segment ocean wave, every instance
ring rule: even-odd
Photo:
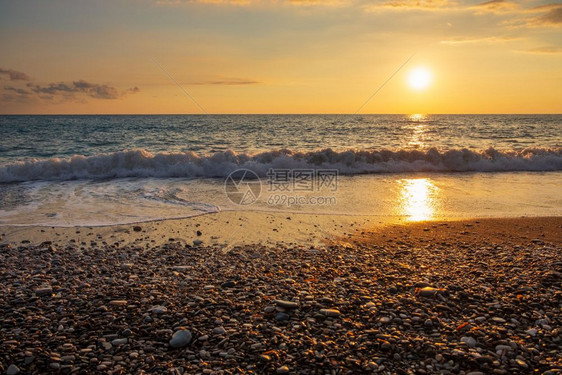
[[[203,156],[190,152],[169,152],[152,153],[143,149],[127,150],[113,153],[88,156],[78,155],[68,158],[37,159],[0,164],[0,183],[46,180],[55,181],[86,179],[140,177],[168,178],[173,177],[200,178],[216,178],[225,177],[235,170],[242,168],[250,169],[260,176],[265,176],[270,168],[277,169],[336,169],[342,174],[394,173],[407,172],[466,172],[470,171],[485,172],[512,171],[562,171],[562,148],[529,148],[521,150],[500,151],[493,148],[478,151],[466,149],[457,149],[442,151],[435,148],[424,150],[350,150],[338,152],[331,149],[305,152],[284,149],[253,154],[225,151]]]

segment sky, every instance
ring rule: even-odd
[[[527,0],[456,1],[452,0],[150,0],[22,0],[0,1],[0,114],[127,114],[270,113],[354,113],[360,108],[360,113],[562,113],[562,2]],[[419,88],[411,80],[412,71],[424,71],[427,85]],[[378,93],[361,107],[379,89]]]

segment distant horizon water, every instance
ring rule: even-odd
[[[562,115],[362,115],[200,115],[0,115],[0,225],[104,225],[183,217],[229,210],[248,210],[357,215],[373,215],[384,219],[411,220],[481,216],[562,216],[562,199],[558,192],[562,186]],[[230,198],[225,190],[225,179],[238,169],[252,171],[259,179],[261,191],[246,191],[253,199],[248,206]],[[271,175],[280,171],[292,179],[309,172],[310,190],[299,190],[294,182],[283,194],[272,190]],[[325,170],[337,175],[337,186],[328,191],[316,189]]]

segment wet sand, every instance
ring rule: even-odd
[[[372,218],[283,216],[262,214],[245,216],[228,213],[219,217],[202,217],[195,221],[173,221],[101,228],[0,228],[0,262],[2,327],[0,331],[0,371],[11,373],[172,373],[176,374],[207,373],[399,373],[485,374],[558,373],[562,370],[561,332],[562,276],[562,218],[491,219],[383,225]]]

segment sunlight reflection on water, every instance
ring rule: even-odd
[[[400,196],[400,213],[405,216],[407,221],[415,221],[432,220],[437,214],[439,193],[439,189],[429,178],[419,178],[415,179],[404,179],[397,181],[401,185]]]

